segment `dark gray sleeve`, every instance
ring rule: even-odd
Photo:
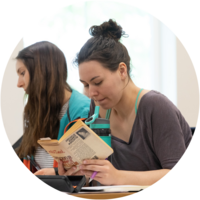
[[[152,138],[151,138],[154,151],[159,160],[161,165],[163,169],[169,169],[173,168],[176,163],[177,163],[184,153],[186,149],[185,141],[184,138],[184,134],[189,134],[191,132],[185,133],[184,132],[189,130],[189,127],[189,126],[185,120],[184,125],[188,128],[187,130],[183,130],[180,122],[183,117],[178,109],[163,95],[156,95],[156,97],[151,100],[149,105],[152,108],[151,113],[151,125],[152,131],[151,129]]]

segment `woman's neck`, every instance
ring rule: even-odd
[[[69,91],[65,89],[64,94],[64,98],[63,105],[68,102],[70,98],[72,93]]]
[[[140,89],[140,88],[135,85],[132,81],[131,79],[130,79],[127,85],[124,89],[122,96],[122,97],[118,103],[117,105],[112,108],[114,114],[119,116],[120,118],[125,119],[129,117],[134,111],[135,114],[135,104],[138,93]]]

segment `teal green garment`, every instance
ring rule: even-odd
[[[137,95],[135,105],[135,114],[137,114],[137,104],[139,96],[143,89],[140,89]],[[106,113],[106,117],[104,118],[109,119],[110,117],[111,109],[108,109]]]
[[[71,120],[72,121],[78,118],[88,118],[89,111],[90,107],[90,99],[84,95],[80,93],[75,90],[72,90],[72,93],[69,102],[69,113]],[[58,135],[58,140],[63,136],[64,132],[64,130],[66,126],[69,122],[68,115],[67,117],[67,112],[66,112],[60,121],[60,127]]]
[[[140,89],[137,95],[135,105],[135,114],[137,114],[137,104],[139,96],[143,89]]]

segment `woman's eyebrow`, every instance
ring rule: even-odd
[[[23,69],[19,68],[17,71],[18,75]]]
[[[99,77],[100,76],[97,76],[93,77],[90,81],[90,82],[94,80],[94,79]],[[84,81],[80,79],[79,78],[80,82],[86,82]]]
[[[98,76],[93,77],[90,81],[90,82],[96,78],[100,77]]]

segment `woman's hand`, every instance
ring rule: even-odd
[[[76,166],[74,166],[67,170],[64,169],[62,161],[59,161],[58,164],[58,171],[59,175],[63,175],[67,176],[70,175],[81,176],[85,175],[86,176],[86,185],[84,186],[89,186],[89,182],[88,182],[90,177],[88,176],[87,176],[81,172],[80,168]]]
[[[58,163],[58,174],[61,175],[67,176],[70,175],[84,175],[82,174],[81,173],[77,166],[74,166],[67,170],[65,170],[63,165],[62,161],[59,160]]]
[[[55,175],[55,171],[54,168],[44,168],[42,169],[41,169],[34,173],[34,175]]]
[[[81,173],[89,177],[91,177],[94,171],[97,171],[97,174],[94,179],[95,180],[99,182],[104,185],[117,185],[120,178],[120,171],[115,168],[114,167],[108,160],[97,160],[91,159],[93,160],[84,160],[82,165],[80,167]]]
[[[78,167],[74,166],[71,168],[67,170],[65,170],[63,166],[62,161],[59,161],[58,164],[58,174],[61,175],[67,176],[68,175],[84,175],[82,174],[81,173],[79,169],[77,172],[77,168]],[[41,169],[34,173],[34,175],[56,175],[55,172],[54,168],[44,168],[42,169]]]

